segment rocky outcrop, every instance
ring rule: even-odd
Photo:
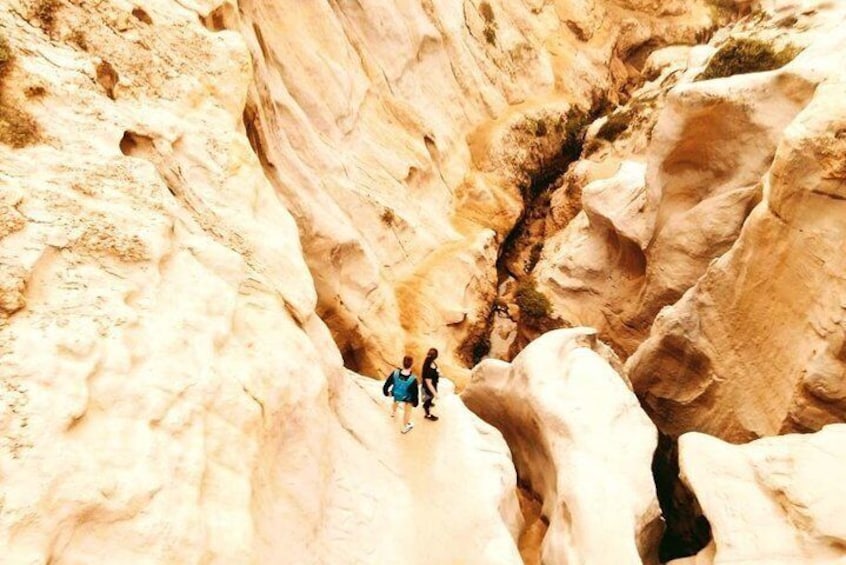
[[[840,133],[846,126],[846,107],[842,104],[844,89],[840,83],[819,85],[812,101],[785,132],[764,187],[764,202],[754,211],[733,249],[715,262],[682,300],[657,318],[650,337],[628,364],[630,376],[652,414],[668,433],[677,434],[694,429],[734,441],[796,430],[813,430],[846,417],[842,382],[846,364],[843,356],[844,308],[844,259],[841,242],[846,230],[846,183],[844,154],[846,143]]]
[[[546,241],[533,276],[564,325],[591,324],[625,358],[635,389],[661,430],[673,436],[696,429],[738,442],[781,432],[812,430],[843,419],[842,289],[840,241],[844,232],[839,213],[842,189],[842,105],[838,102],[843,75],[837,54],[844,47],[844,6],[821,2],[799,14],[786,3],[765,4],[763,12],[720,32],[711,43],[718,48],[732,37],[753,37],[770,49],[805,50],[787,66],[768,72],[744,73],[745,60],[734,60],[736,75],[714,80],[697,80],[715,47],[669,48],[653,53],[644,66],[651,80],[633,94],[631,103],[590,127],[583,160],[571,167],[561,188],[552,197],[551,222],[561,228]],[[583,210],[572,219],[567,199],[557,194],[581,186]],[[557,206],[564,208],[566,221],[558,222]]]
[[[521,485],[538,496],[548,528],[539,551],[543,563],[618,563],[657,562],[657,542],[661,532],[660,513],[650,470],[651,459],[657,442],[657,432],[642,410],[626,383],[593,348],[596,344],[595,331],[584,328],[551,331],[531,343],[510,363],[487,359],[476,367],[462,398],[471,409],[502,432],[511,450]]]
[[[634,93],[629,104],[591,126],[583,159],[569,171],[563,187],[581,186],[584,215],[562,225],[547,241],[534,275],[565,323],[593,325],[624,356],[631,355],[649,334],[652,323],[660,308],[674,303],[704,275],[712,261],[725,254],[736,241],[749,214],[762,198],[762,187],[786,128],[809,103],[817,85],[840,75],[832,67],[841,33],[834,22],[843,21],[843,6],[822,3],[813,10],[802,11],[800,25],[785,24],[789,6],[764,6],[767,10],[718,33],[711,46],[671,47],[653,52],[643,67],[650,81]],[[754,37],[769,49],[796,50],[809,46],[799,58],[779,71],[750,74],[742,69],[749,61],[735,60],[736,76],[717,80],[697,80],[711,56],[731,37]],[[553,220],[559,199],[553,194]]]
[[[375,382],[345,371],[343,364],[375,377],[407,350],[444,349],[444,373],[462,378],[452,354],[488,315],[501,275],[495,271],[500,248],[542,183],[562,172],[581,145],[570,146],[575,108],[599,107],[603,90],[614,104],[632,99],[629,131],[615,142],[619,111],[591,127],[586,152],[597,161],[578,165],[549,201],[558,235],[541,252],[540,285],[560,286],[556,307],[567,323],[596,322],[624,354],[638,346],[660,305],[686,296],[660,318],[649,341],[629,362],[636,387],[661,425],[674,435],[696,426],[735,439],[820,425],[844,417],[842,318],[843,145],[842,32],[832,32],[782,72],[689,85],[714,48],[654,47],[701,40],[714,19],[706,2],[611,0],[588,2],[386,2],[154,1],[138,6],[106,0],[11,0],[0,7],[0,547],[9,562],[225,562],[229,563],[390,562],[401,556],[412,562],[518,563],[520,558],[607,563],[654,561],[659,515],[649,469],[656,433],[602,348],[583,330],[550,333],[529,346],[513,364],[484,362],[465,397],[511,443],[521,488],[501,434],[471,415],[444,383],[439,424],[420,421],[411,435],[400,435]],[[836,6],[809,2],[794,21],[812,37],[826,18],[838,25]],[[751,146],[748,160],[737,159],[738,141]],[[792,10],[789,2],[766,2],[765,8]]]
[[[714,563],[838,563],[846,559],[846,528],[841,514],[846,500],[846,477],[843,462],[846,458],[846,425],[832,425],[813,435],[792,435],[758,440],[745,445],[732,445],[700,433],[687,433],[679,439],[680,461],[683,479],[692,488],[712,526],[714,538],[713,544],[694,558],[672,562],[676,564],[702,565]]]

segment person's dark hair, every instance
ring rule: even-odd
[[[412,357],[406,355],[403,359],[403,368],[408,369],[412,368],[413,361]]]
[[[422,369],[424,374],[428,371],[434,361],[438,356],[438,351],[434,348],[430,348],[425,358]]]

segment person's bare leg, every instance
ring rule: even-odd
[[[407,426],[410,421],[412,405],[408,402],[407,402],[405,403],[404,404],[404,409],[403,422],[404,426]]]
[[[391,415],[392,418],[395,417],[396,412],[397,410],[398,402],[394,401],[392,404]]]

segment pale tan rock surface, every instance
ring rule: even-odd
[[[630,327],[627,322],[643,283],[645,263],[642,246],[648,238],[644,210],[646,199],[643,162],[625,161],[611,178],[592,181],[583,190],[582,211],[561,230],[552,235],[545,243],[540,260],[534,271],[540,287],[550,299],[557,314],[569,323],[590,325],[602,329],[603,335],[621,351],[634,350],[641,340],[635,328]]]
[[[843,4],[815,2],[805,5],[781,3],[718,33],[709,46],[666,48],[652,53],[643,70],[651,80],[635,93],[629,105],[614,114],[623,116],[628,128],[611,143],[599,139],[604,119],[590,128],[585,158],[570,169],[564,187],[582,186],[582,205],[588,216],[563,225],[548,239],[535,272],[539,285],[567,324],[592,324],[623,356],[631,355],[648,335],[654,318],[661,308],[677,301],[706,271],[712,261],[726,253],[735,242],[747,217],[762,197],[762,187],[786,128],[809,103],[818,83],[839,81],[840,70],[835,68],[842,39],[842,23],[846,18]],[[716,49],[730,36],[759,38],[779,49],[790,45],[807,50],[788,66],[773,72],[736,75],[725,79],[693,82]],[[644,168],[642,181],[638,179],[637,168]],[[558,199],[553,195],[553,219]]]
[[[707,435],[693,432],[684,435],[679,439],[680,463],[683,480],[691,487],[712,527],[714,543],[687,564],[751,563],[785,564],[792,563],[846,563],[846,522],[842,518],[846,502],[846,425],[828,425],[820,432],[810,435],[791,435],[762,439],[743,445],[732,445]]]
[[[513,466],[502,438],[446,393],[442,402],[444,435],[420,428],[418,435],[401,436],[373,382],[344,373],[341,356],[326,325],[314,314],[317,300],[293,219],[276,195],[240,126],[251,75],[249,52],[237,34],[204,30],[195,11],[173,2],[146,2],[144,9],[108,2],[83,7],[61,2],[35,18],[33,4],[16,1],[0,5],[0,28],[15,58],[2,83],[3,120],[12,107],[37,121],[38,137],[18,148],[0,142],[0,522],[0,559],[5,563],[389,563],[398,557],[397,539],[408,536],[413,544],[436,545],[430,537],[416,538],[415,519],[423,515],[444,544],[435,548],[440,562],[467,561],[480,554],[486,562],[519,563],[516,541],[520,523]],[[420,549],[406,558],[417,563],[431,562]],[[457,482],[452,470],[475,480]]]
[[[408,348],[421,357],[430,345],[446,351],[441,364],[459,379],[459,364],[452,356],[467,335],[488,313],[479,307],[493,298],[497,280],[487,274],[495,267],[491,244],[496,232],[499,245],[522,211],[520,186],[554,157],[562,132],[554,127],[572,103],[588,107],[597,92],[637,82],[640,48],[655,43],[691,43],[712,22],[706,2],[637,2],[435,1],[431,2],[370,0],[347,5],[321,0],[281,4],[248,0],[235,7],[225,4],[205,18],[212,26],[239,30],[246,39],[254,61],[254,79],[245,113],[247,131],[269,178],[300,226],[306,259],[315,278],[321,316],[329,323],[349,365],[368,375],[387,369]],[[523,126],[546,120],[548,135],[537,135]]]
[[[424,420],[422,409],[414,410],[415,427],[406,435],[400,433],[401,413],[391,420],[389,399],[382,396],[381,383],[358,376],[346,380],[336,406],[340,423],[351,433],[341,435],[333,448],[334,458],[333,474],[337,479],[327,493],[333,502],[326,507],[326,532],[323,538],[328,562],[383,563],[480,563],[521,564],[516,542],[523,525],[515,487],[516,475],[509,451],[500,433],[467,409],[449,381],[442,379],[434,411],[441,419],[435,422]]]
[[[550,524],[540,550],[543,563],[621,563],[656,562],[657,539],[661,533],[660,514],[650,467],[658,435],[625,382],[591,346],[595,341],[595,332],[587,327],[548,332],[530,344],[511,363],[486,359],[475,368],[470,382],[461,396],[468,407],[501,430],[512,452],[522,485],[536,493],[542,502],[542,513]]]
[[[658,316],[650,338],[626,364],[636,389],[643,395],[648,409],[668,433],[675,434],[697,429],[735,442],[786,431],[819,429],[823,424],[842,420],[846,414],[842,382],[846,366],[843,355],[844,293],[843,273],[846,265],[842,242],[846,229],[846,175],[846,146],[841,132],[846,126],[843,83],[827,83],[818,87],[812,102],[787,129],[764,185],[764,201],[754,212],[731,251],[713,263],[699,282],[678,303]]]

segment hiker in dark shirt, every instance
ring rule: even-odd
[[[410,420],[412,407],[418,405],[418,388],[416,376],[410,371],[414,360],[409,356],[405,356],[403,360],[403,369],[397,368],[387,378],[383,386],[383,394],[386,396],[393,396],[393,402],[391,414],[392,419],[395,416],[398,404],[402,403],[404,407],[403,418],[403,427],[400,431],[404,434],[410,431],[414,426],[413,422]]]
[[[438,356],[438,350],[432,347],[428,352],[423,363],[422,376],[422,389],[423,407],[425,411],[425,418],[431,421],[436,421],[440,418],[431,413],[431,409],[434,404],[433,400],[439,397],[437,390],[440,377],[437,365],[435,361]]]

